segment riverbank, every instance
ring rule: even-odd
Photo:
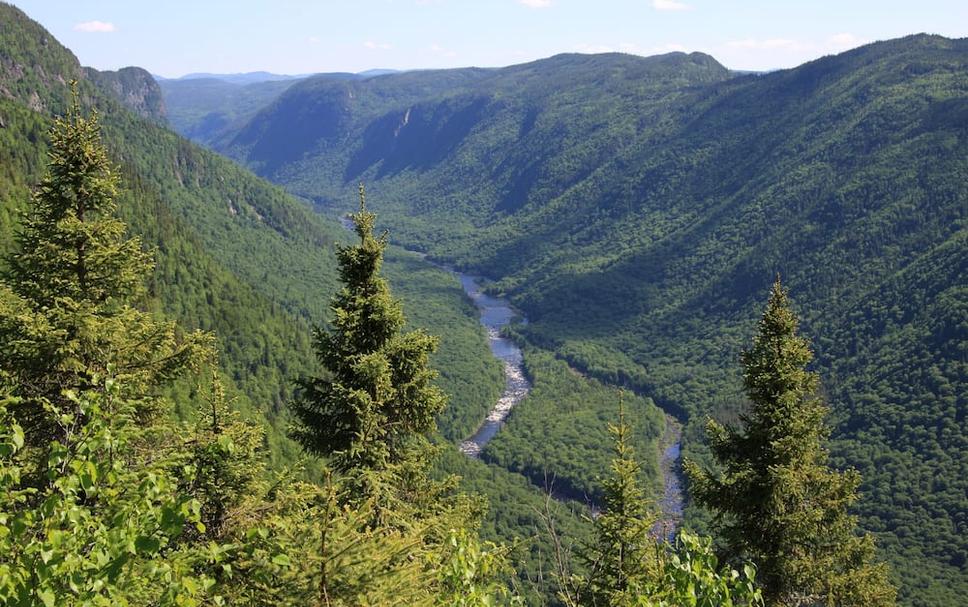
[[[487,331],[488,344],[493,355],[503,363],[506,382],[504,392],[487,415],[473,435],[459,444],[460,451],[471,457],[479,457],[484,447],[497,433],[504,424],[512,409],[526,397],[531,389],[531,384],[524,371],[523,354],[519,347],[511,340],[501,335],[502,331],[517,315],[507,300],[486,294],[482,290],[480,277],[454,272],[458,277],[465,292],[479,310],[481,323]]]

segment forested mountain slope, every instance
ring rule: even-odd
[[[736,358],[751,333],[757,305],[777,272],[782,274],[819,354],[818,365],[835,414],[835,456],[863,474],[862,525],[877,532],[904,583],[901,592],[905,604],[948,605],[968,593],[968,456],[966,340],[966,211],[968,207],[968,41],[919,35],[877,43],[771,74],[735,76],[706,55],[677,53],[655,57],[565,55],[505,69],[414,72],[351,82],[304,81],[294,85],[218,148],[321,206],[339,207],[347,189],[363,178],[379,203],[380,216],[414,248],[489,276],[525,311],[531,323],[519,330],[533,345],[551,350],[580,370],[612,382],[634,386],[688,422],[687,450],[702,457],[697,431],[707,414],[730,419],[742,408]]]
[[[298,454],[283,436],[286,422],[284,407],[296,378],[314,367],[309,346],[311,326],[327,319],[329,298],[336,288],[334,242],[349,240],[351,235],[275,187],[219,156],[195,146],[175,134],[127,111],[115,94],[117,74],[101,74],[89,68],[82,70],[72,54],[16,8],[1,4],[3,69],[0,73],[0,144],[0,235],[5,251],[18,221],[17,210],[25,204],[45,165],[46,132],[52,117],[65,109],[70,79],[78,79],[83,102],[100,110],[107,147],[120,167],[125,188],[120,194],[121,214],[148,246],[156,248],[157,265],[152,287],[154,302],[186,327],[214,330],[231,380],[238,387],[239,406],[253,416],[270,420],[275,430],[270,435],[277,463],[296,461]],[[489,354],[473,308],[465,301],[456,280],[411,257],[398,253],[390,263],[390,273],[414,305],[413,322],[445,336],[437,363],[444,369],[443,386],[455,396],[444,431],[460,433],[501,390],[500,370]]]
[[[318,371],[311,349],[311,327],[328,319],[328,304],[337,287],[334,244],[353,238],[334,221],[323,219],[303,203],[223,157],[203,149],[127,109],[117,95],[116,77],[80,67],[72,53],[15,7],[0,4],[0,253],[10,252],[20,215],[46,166],[47,133],[53,117],[66,111],[70,80],[77,79],[83,105],[98,109],[105,143],[120,171],[119,214],[154,253],[155,269],[146,306],[164,313],[187,329],[201,328],[215,333],[232,406],[267,427],[268,452],[275,468],[291,466],[305,457],[285,433],[289,421],[286,407],[297,377]],[[465,297],[457,279],[415,255],[390,248],[385,271],[407,310],[410,323],[442,338],[432,364],[441,371],[439,382],[451,401],[439,420],[442,437],[455,442],[470,433],[500,394],[504,381],[499,364],[489,352],[477,311]],[[544,497],[521,476],[478,462],[467,462],[452,446],[443,449],[441,474],[460,471],[466,487],[490,498],[491,505],[482,526],[486,537],[508,541],[540,532]],[[523,572],[535,580],[551,566],[549,541],[543,536],[523,545],[513,556]],[[562,508],[556,518],[571,543],[588,527],[571,508]],[[185,381],[173,396],[183,416],[189,415],[197,386]],[[523,593],[554,596],[550,578]]]
[[[283,76],[257,72],[248,74],[221,75],[215,74],[193,74],[177,79],[159,79],[158,84],[166,104],[172,128],[181,134],[196,142],[210,147],[220,145],[238,130],[243,127],[262,109],[274,101],[289,88],[309,76]],[[366,72],[356,74],[340,72],[315,74],[311,77],[318,81],[348,81],[365,79],[379,74],[380,70],[376,70],[377,74]]]
[[[173,129],[191,140],[208,145],[219,139],[223,134],[243,125],[263,107],[268,104],[296,82],[296,80],[270,80],[250,83],[232,82],[215,78],[190,78],[175,80],[163,80],[158,83],[169,109],[169,120]]]
[[[161,89],[150,73],[140,67],[127,67],[114,71],[99,71],[92,68],[84,68],[85,74],[100,90],[110,92],[130,109],[140,116],[154,121],[161,125],[167,125],[167,111]]]

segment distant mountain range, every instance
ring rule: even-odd
[[[340,72],[293,76],[272,74],[267,72],[254,72],[242,74],[215,74],[201,73],[189,74],[176,79],[167,79],[155,76],[165,99],[167,118],[175,130],[192,140],[211,147],[224,135],[239,128],[255,115],[257,111],[268,105],[293,84],[309,77],[328,80],[358,80],[398,73],[394,70],[375,69],[357,73],[346,73]]]
[[[241,73],[225,74],[203,72],[191,73],[175,78],[168,78],[152,73],[153,78],[159,82],[173,82],[189,80],[212,79],[240,85],[254,84],[264,82],[272,82],[303,79],[315,74],[304,74],[294,75],[278,74],[262,71]],[[356,77],[365,78],[396,73],[400,70],[384,69],[371,69],[362,72],[354,73],[344,73],[348,77]]]
[[[700,435],[706,415],[734,420],[743,407],[737,364],[771,280],[782,273],[815,346],[826,393],[835,411],[834,455],[838,464],[857,466],[863,475],[862,523],[875,532],[901,577],[904,604],[949,606],[968,594],[968,367],[964,347],[968,338],[968,41],[921,35],[877,43],[790,69],[761,74],[736,74],[708,55],[675,53],[647,58],[625,55],[562,55],[509,68],[417,71],[364,80],[316,76],[297,81],[205,142],[327,210],[342,209],[359,181],[365,181],[393,235],[443,261],[490,276],[530,318],[518,333],[530,346],[547,349],[585,374],[640,390],[686,421],[686,452],[704,458]],[[500,437],[483,457],[502,462],[527,461],[528,454],[500,450]],[[690,509],[690,521],[701,525],[703,514]],[[502,435],[515,436],[514,415]]]
[[[204,72],[191,73],[175,78],[167,78],[157,75],[152,75],[158,82],[166,82],[205,79],[214,79],[235,84],[250,84],[262,82],[291,80],[304,78],[310,74],[296,75],[290,75],[278,74],[262,71],[227,74],[208,73]]]

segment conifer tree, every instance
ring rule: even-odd
[[[751,348],[742,353],[745,389],[752,406],[742,419],[744,426],[740,431],[711,421],[706,429],[714,456],[723,471],[720,477],[687,462],[693,498],[713,510],[732,555],[751,559],[757,566],[767,605],[787,606],[826,605],[871,607],[893,605],[895,591],[887,581],[885,565],[873,563],[874,545],[871,535],[857,536],[855,519],[847,510],[856,499],[859,476],[856,471],[838,472],[830,468],[826,446],[830,431],[824,421],[829,409],[817,395],[819,377],[806,369],[813,356],[807,340],[797,334],[798,319],[789,306],[788,295],[777,277]]]
[[[185,451],[190,454],[189,463],[192,471],[186,491],[198,500],[204,538],[218,540],[226,534],[227,521],[246,499],[253,494],[258,478],[266,474],[264,456],[260,449],[264,439],[264,431],[256,424],[243,420],[240,414],[231,408],[231,400],[225,397],[225,389],[217,371],[213,369],[209,395],[192,432],[187,434],[189,438]]]
[[[380,274],[384,250],[387,245],[386,233],[379,237],[373,235],[375,215],[366,209],[364,188],[360,185],[360,211],[352,216],[359,244],[338,247],[340,277],[344,286],[331,302],[333,317],[331,331],[317,330],[315,334],[315,352],[324,370],[324,375],[300,380],[300,393],[291,406],[298,420],[292,435],[310,452],[331,457],[336,470],[380,470],[405,460],[413,439],[435,430],[435,417],[445,404],[445,396],[432,382],[437,373],[429,367],[429,356],[436,349],[437,340],[421,331],[402,332],[405,320],[400,302],[392,297],[386,281]]]
[[[631,444],[631,428],[625,419],[623,406],[617,423],[608,427],[614,439],[614,458],[611,464],[611,474],[603,483],[602,513],[594,520],[596,540],[581,556],[589,571],[587,579],[578,581],[576,594],[581,605],[600,607],[636,604],[637,598],[645,593],[649,584],[658,574],[660,547],[650,531],[658,518],[647,500],[640,481],[640,467]]]
[[[150,254],[144,251],[139,239],[126,237],[126,225],[115,216],[118,177],[100,140],[100,129],[96,113],[87,118],[82,115],[75,85],[70,112],[52,126],[48,172],[39,185],[16,238],[17,248],[7,260],[8,269],[0,281],[0,364],[18,402],[10,411],[25,430],[29,444],[42,446],[61,436],[63,424],[55,423],[57,416],[78,414],[73,401],[64,396],[65,391],[82,392],[101,389],[109,373],[125,391],[124,397],[137,399],[184,372],[189,365],[209,354],[210,337],[199,332],[183,340],[176,339],[174,323],[160,321],[134,307],[144,296],[144,284],[153,264]]]

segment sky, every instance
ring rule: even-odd
[[[356,72],[377,68],[405,69],[511,65],[566,52],[624,52],[647,56],[671,51],[706,52],[733,70],[765,70],[792,67],[821,56],[836,53],[870,42],[923,32],[953,37],[968,37],[968,0],[497,0],[193,0],[11,0],[76,54],[82,64],[104,70],[136,65],[167,78],[194,72],[234,73],[264,70],[285,75],[341,71]]]

